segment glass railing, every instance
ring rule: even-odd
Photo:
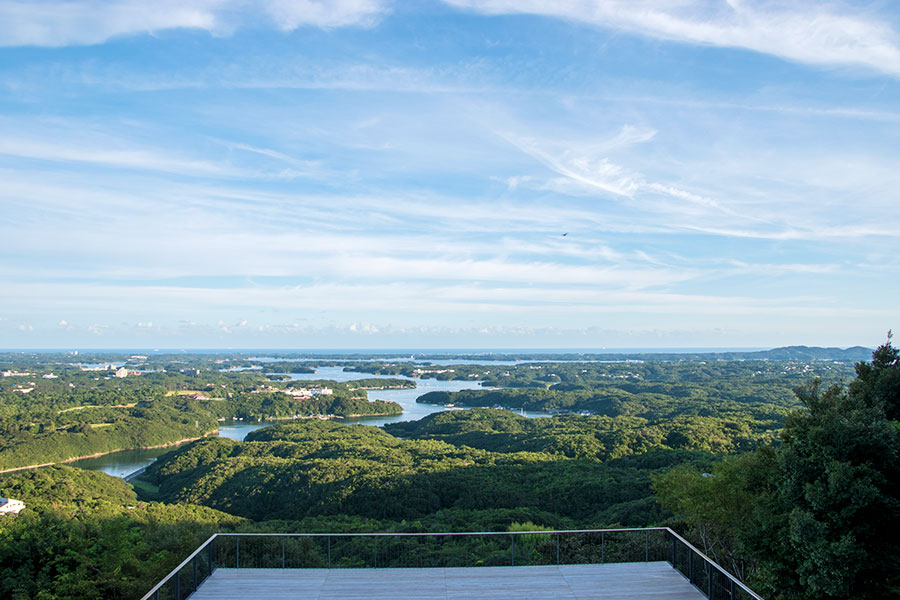
[[[667,561],[711,600],[763,600],[668,527],[635,529],[573,530],[513,532],[371,533],[307,533],[285,534],[220,533],[211,537],[148,593],[142,600],[184,600],[217,568],[307,569],[312,568],[414,568],[591,564]]]

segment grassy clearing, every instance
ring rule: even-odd
[[[59,409],[58,414],[60,414],[80,410],[95,408],[130,408],[134,407],[138,403],[134,402],[133,403],[113,405],[94,405],[78,406],[60,410]]]
[[[142,492],[147,496],[151,497],[159,492],[159,488],[158,486],[146,481],[139,478],[135,478],[129,482],[134,488],[140,492]]]

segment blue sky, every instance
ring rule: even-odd
[[[894,2],[772,2],[741,0],[461,0],[404,2],[379,0],[18,1],[0,0],[0,346],[9,348],[212,347],[253,348],[737,347],[879,344],[900,315],[900,11]]]

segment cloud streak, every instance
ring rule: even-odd
[[[453,6],[486,14],[529,14],[561,18],[608,29],[618,29],[658,38],[693,44],[740,48],[777,56],[792,61],[823,66],[858,66],[900,77],[900,47],[897,32],[886,22],[871,16],[851,15],[851,7],[858,13],[859,7],[811,2],[776,3],[764,0],[611,0],[444,0]]]
[[[183,28],[204,30],[217,35],[227,35],[243,23],[261,21],[282,31],[289,31],[305,26],[326,28],[373,25],[385,10],[380,0],[193,0],[186,2],[179,0],[157,0],[151,3],[140,0],[82,0],[70,1],[48,0],[3,0],[0,4],[0,46],[58,46],[99,44],[117,36],[155,33],[166,30]]]

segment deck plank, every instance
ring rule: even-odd
[[[354,598],[376,599],[419,599],[462,600],[467,599],[510,600],[514,599],[629,600],[640,598],[651,600],[704,600],[704,596],[666,562],[616,564],[502,567],[390,569],[218,569],[190,596],[190,600],[242,600],[258,598],[266,600],[308,599],[319,600],[338,600]]]

